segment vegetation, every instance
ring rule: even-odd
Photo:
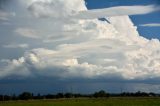
[[[111,94],[104,92],[106,91],[101,90],[92,94],[81,94],[67,93],[63,93],[51,94],[43,95],[39,94],[35,95],[33,93],[25,92],[21,93],[20,95],[16,95],[14,94],[10,96],[8,95],[0,95],[0,106],[89,106],[87,105],[92,106],[160,106],[160,96],[159,94],[140,92],[140,91],[133,93],[125,92],[118,94]]]
[[[6,101],[13,100],[11,101],[18,100],[33,100],[48,99],[57,99],[72,98],[102,98],[117,97],[160,97],[160,95],[159,94],[151,93],[140,92],[140,91],[133,93],[125,92],[118,94],[111,94],[107,93],[103,90],[96,92],[92,94],[83,94],[67,93],[63,93],[51,94],[43,95],[39,94],[35,95],[33,93],[27,92],[23,92],[22,94],[18,95],[12,94],[14,95],[0,95],[0,101]]]
[[[66,99],[60,99],[44,100],[33,100],[17,101],[6,101],[0,102],[0,106],[160,106],[160,98],[146,97],[148,98],[144,97],[135,98],[133,97],[111,97],[109,98],[82,98]]]

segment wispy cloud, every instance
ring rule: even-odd
[[[28,48],[30,46],[27,44],[10,44],[6,45],[3,45],[4,48]]]
[[[0,20],[5,21],[9,20],[9,17],[15,16],[16,14],[12,12],[13,13],[9,12],[8,12],[0,10]]]
[[[138,26],[149,27],[160,27],[160,23],[150,23],[148,24],[142,24]]]
[[[94,19],[108,17],[116,16],[131,15],[139,15],[151,13],[156,11],[160,10],[160,8],[154,5],[144,5],[126,6],[120,6],[112,7],[108,8],[100,9],[87,10],[85,6],[79,5],[83,3],[84,4],[83,0],[81,2],[77,0],[76,2],[75,2],[77,6],[76,8],[73,4],[72,7],[69,7],[67,6],[73,3],[67,2],[57,1],[45,2],[36,2],[31,4],[28,9],[34,16],[44,18],[52,17],[53,18],[71,18],[90,19]],[[61,7],[57,10],[57,6]],[[52,5],[55,4],[57,5]],[[64,5],[66,6],[63,6]]]
[[[89,18],[91,19],[94,18],[98,18],[109,17],[116,16],[131,15],[139,15],[151,13],[156,11],[160,10],[160,8],[153,5],[146,5],[148,6],[140,5],[137,5],[133,6],[120,6],[107,8],[101,9],[96,9],[84,11],[82,11],[76,16],[82,18],[87,18],[85,19]]]
[[[31,38],[38,39],[39,37],[36,31],[32,29],[28,28],[17,28],[15,31],[16,33],[24,37]]]

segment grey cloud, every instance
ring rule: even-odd
[[[15,13],[11,12],[7,12],[2,10],[0,10],[0,20],[2,21],[6,21],[10,19],[8,18],[15,16]]]
[[[36,34],[38,34],[35,30],[28,28],[17,28],[15,31],[16,33],[24,37],[33,38],[35,39],[39,39],[41,37]]]

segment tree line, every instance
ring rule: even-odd
[[[28,92],[24,92],[18,95],[12,94],[14,95],[0,95],[0,101],[18,100],[29,100],[44,99],[52,99],[67,98],[79,98],[83,97],[92,98],[101,98],[116,97],[152,97],[150,96],[155,97],[160,96],[159,94],[151,93],[141,92],[139,91],[134,93],[128,92],[119,93],[115,94],[111,93],[108,93],[103,90],[101,90],[92,94],[88,94],[72,93],[63,93],[51,94],[43,95],[39,94],[35,95],[32,93]]]

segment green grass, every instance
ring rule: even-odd
[[[66,99],[50,100],[37,100],[21,101],[14,101],[0,102],[0,106],[160,106],[160,98],[112,98],[104,99],[106,98],[92,99],[87,99],[81,98],[83,99]]]

